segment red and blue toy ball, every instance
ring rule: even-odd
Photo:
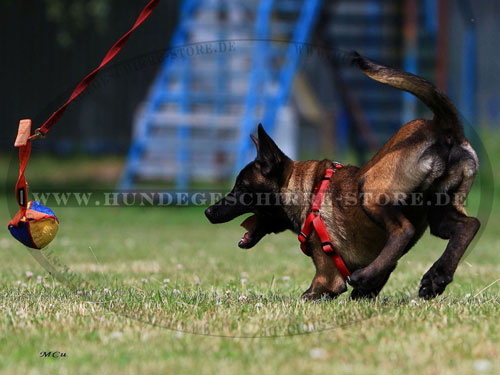
[[[59,225],[59,221],[51,209],[48,208],[36,201],[30,201],[28,204],[25,216],[20,220],[18,225],[9,225],[9,231],[16,239],[28,247],[36,249],[41,249],[47,246],[55,237],[57,233]]]

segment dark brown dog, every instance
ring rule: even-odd
[[[473,182],[478,166],[477,156],[464,134],[456,109],[447,97],[428,82],[417,76],[379,65],[353,52],[352,60],[367,76],[377,81],[414,94],[434,112],[433,120],[418,119],[404,125],[364,167],[347,166],[337,171],[328,188],[321,212],[335,248],[343,259],[351,273],[350,284],[354,287],[351,298],[375,297],[387,281],[397,262],[419,239],[429,225],[432,235],[449,240],[445,251],[423,277],[420,285],[419,296],[428,299],[439,295],[452,280],[459,261],[481,225],[477,219],[466,215],[464,202]],[[257,157],[241,171],[231,192],[225,198],[206,209],[206,215],[212,223],[223,223],[249,212],[255,213],[241,224],[248,230],[239,243],[239,247],[247,249],[253,247],[264,235],[289,229],[298,234],[311,208],[311,193],[333,162],[327,160],[299,162],[292,161],[276,145],[260,125],[257,138],[252,137],[257,149]],[[314,231],[307,244],[316,268],[316,274],[310,287],[302,296],[308,299],[318,299],[325,295],[334,297],[347,290],[346,283],[332,261],[323,251],[317,236]]]

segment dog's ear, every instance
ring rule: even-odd
[[[257,137],[255,135],[251,134],[250,137],[254,144],[256,148],[257,152],[258,154],[259,152],[259,141]]]
[[[258,127],[258,141],[253,143],[256,143],[257,151],[257,156],[256,161],[260,164],[263,175],[269,175],[274,169],[276,167],[280,166],[282,162],[289,159],[279,148],[271,138],[265,131],[261,123]]]

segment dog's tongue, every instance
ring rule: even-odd
[[[240,225],[246,229],[250,232],[251,232],[254,230],[256,223],[256,217],[254,214],[243,221]]]
[[[241,224],[241,226],[248,230],[247,231],[239,242],[239,244],[238,244],[240,247],[245,244],[251,240],[251,235],[254,230],[256,226],[256,217],[257,216],[253,215],[245,219]]]

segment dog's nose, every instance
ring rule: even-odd
[[[205,215],[211,223],[212,221],[213,223],[213,207],[211,206],[209,207],[205,210]]]

